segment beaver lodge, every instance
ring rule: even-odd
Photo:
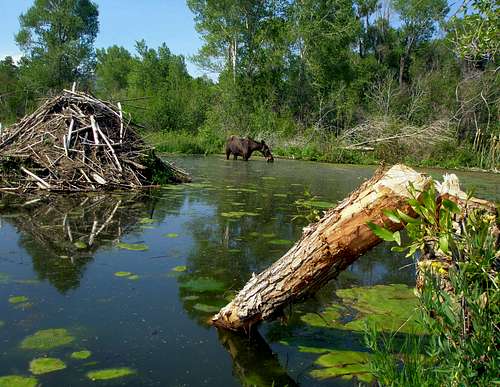
[[[189,175],[169,162],[163,161],[155,155],[153,148],[146,145],[139,135],[130,118],[126,118],[120,106],[99,100],[90,95],[79,92],[64,90],[63,94],[47,100],[33,113],[0,133],[0,189],[10,191],[27,191],[37,189],[56,191],[90,191],[112,189],[136,189],[164,183],[177,183],[190,181]]]

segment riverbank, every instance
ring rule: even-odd
[[[459,170],[500,173],[499,167],[488,169],[483,167],[481,156],[476,153],[469,144],[461,144],[449,142],[443,142],[429,149],[410,149],[400,144],[382,144],[374,147],[372,151],[367,151],[347,149],[337,144],[334,138],[327,142],[299,137],[288,139],[274,137],[276,138],[264,138],[271,146],[273,154],[276,158],[322,162],[338,164],[377,165],[383,162],[392,164],[397,163],[403,163],[410,166],[425,168],[439,168]],[[195,134],[184,132],[176,132],[163,131],[145,133],[145,138],[148,143],[156,147],[158,152],[173,154],[223,154],[225,139],[212,133],[202,132]]]

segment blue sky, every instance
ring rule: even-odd
[[[99,6],[100,18],[100,30],[96,43],[96,47],[101,48],[115,44],[123,46],[132,51],[137,40],[145,39],[149,47],[156,48],[164,41],[174,54],[182,54],[187,57],[197,52],[202,43],[194,27],[193,15],[188,8],[185,0],[95,0]],[[33,4],[33,0],[0,0],[0,11],[1,15],[0,30],[0,59],[8,55],[19,58],[20,52],[14,41],[14,35],[19,29],[19,15],[24,12]],[[202,75],[203,71],[187,61],[188,69],[193,76]]]

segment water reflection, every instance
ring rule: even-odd
[[[158,198],[147,193],[136,194],[126,194],[58,195],[46,195],[41,197],[31,198],[14,195],[5,195],[1,197],[0,218],[15,227],[20,235],[19,244],[32,258],[33,267],[40,280],[47,280],[62,293],[78,288],[86,267],[98,250],[111,247],[121,239],[124,235],[141,232],[141,219],[166,215],[157,209]]]
[[[373,167],[364,168],[281,161],[271,165],[260,162],[234,162],[210,157],[206,158],[180,158],[177,163],[198,178],[194,183],[134,194],[98,194],[82,196],[43,196],[33,200],[7,195],[0,198],[0,219],[7,225],[0,230],[0,301],[4,301],[13,295],[26,295],[34,305],[30,310],[16,309],[7,302],[0,302],[0,339],[4,349],[0,355],[0,376],[24,371],[34,354],[18,352],[18,345],[24,337],[40,329],[78,326],[82,328],[82,348],[91,350],[98,367],[130,366],[138,371],[137,379],[121,381],[121,385],[273,385],[316,385],[320,383],[309,374],[319,355],[300,351],[305,344],[328,351],[338,349],[356,351],[364,349],[360,332],[304,326],[301,316],[308,313],[316,313],[331,305],[339,288],[389,283],[414,283],[414,272],[410,261],[393,253],[388,245],[380,245],[364,256],[312,298],[285,311],[286,324],[274,323],[262,325],[263,337],[250,338],[216,330],[207,324],[212,314],[229,301],[254,273],[259,272],[283,255],[300,235],[307,221],[302,217],[307,211],[297,203],[314,197],[319,201],[336,203],[373,173]],[[39,378],[44,385],[86,385],[85,366],[70,363],[66,372]],[[118,249],[118,242],[148,246],[145,251],[129,251]],[[44,281],[32,287],[28,281],[34,274]],[[51,355],[67,359],[73,348]],[[135,274],[127,277],[116,276],[117,272]],[[354,383],[335,379],[335,383]]]

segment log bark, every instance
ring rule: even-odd
[[[212,322],[215,326],[237,331],[249,331],[253,324],[280,314],[286,306],[313,293],[324,284],[335,277],[364,253],[382,241],[366,226],[369,221],[379,225],[385,225],[394,231],[401,229],[402,225],[391,222],[383,213],[383,209],[398,209],[408,214],[412,211],[406,200],[411,196],[408,190],[410,181],[417,190],[423,190],[431,179],[403,165],[397,165],[385,172],[381,170],[377,171],[372,179],[368,180],[335,208],[328,211],[320,221],[305,228],[302,237],[284,256],[258,275],[253,276],[232,302],[222,308],[218,314],[213,317]]]

